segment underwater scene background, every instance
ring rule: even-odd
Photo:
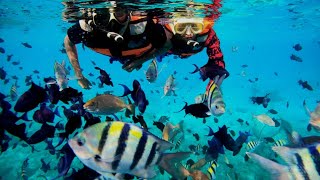
[[[131,90],[133,80],[139,81],[149,103],[143,117],[148,126],[148,131],[162,138],[162,133],[153,123],[166,115],[169,122],[175,125],[183,120],[184,138],[179,147],[170,151],[190,151],[190,145],[196,146],[200,145],[201,149],[180,163],[185,165],[189,158],[195,162],[204,157],[203,146],[207,146],[210,139],[208,125],[215,132],[224,125],[228,126],[228,131],[235,140],[239,136],[239,132],[251,132],[247,142],[259,141],[259,146],[254,149],[254,153],[275,160],[281,164],[286,164],[283,160],[275,155],[271,148],[274,143],[261,140],[271,136],[275,141],[280,140],[289,141],[281,125],[277,127],[266,126],[253,116],[265,114],[279,122],[286,121],[303,137],[320,135],[318,131],[308,128],[310,117],[302,102],[313,112],[320,100],[320,60],[320,3],[316,0],[224,0],[220,9],[221,14],[213,26],[219,38],[227,69],[231,75],[222,83],[221,89],[227,112],[218,117],[211,116],[206,118],[206,122],[201,118],[196,118],[189,114],[185,115],[184,111],[178,112],[186,103],[193,104],[197,95],[205,92],[208,81],[203,82],[198,73],[190,74],[194,69],[193,63],[200,67],[209,61],[205,50],[186,59],[181,59],[175,56],[165,56],[157,66],[161,70],[155,83],[148,83],[145,73],[151,60],[144,64],[140,70],[131,72],[124,71],[119,62],[109,63],[109,57],[98,54],[78,43],[79,59],[83,73],[90,81],[96,83],[90,90],[81,89],[72,69],[70,72],[68,85],[82,93],[84,103],[105,91],[120,97],[123,93],[123,87],[118,84],[126,84]],[[61,1],[47,0],[38,1],[34,0],[1,0],[0,5],[0,36],[1,40],[0,67],[7,74],[0,81],[0,92],[8,97],[4,99],[12,105],[12,112],[17,99],[11,100],[12,86],[15,85],[15,92],[19,97],[32,86],[26,83],[26,78],[31,75],[31,81],[40,86],[45,87],[44,78],[54,77],[54,63],[65,61],[67,68],[71,66],[62,44],[67,31],[73,24],[62,19],[62,14],[65,8]],[[66,142],[56,148],[54,153],[49,152],[46,141],[30,145],[5,131],[8,138],[2,139],[2,143],[9,143],[5,151],[2,146],[0,157],[0,179],[52,179],[60,173],[59,160],[64,154],[59,151]],[[246,150],[246,142],[239,153],[234,157],[231,151],[225,150],[225,154],[220,154],[217,162],[218,166],[215,173],[216,179],[271,179],[270,174],[252,160],[245,160]],[[17,124],[26,123],[26,133],[28,138],[43,126],[32,120],[34,113],[40,106],[27,113],[28,121],[19,120]],[[163,96],[163,89],[167,78],[174,73],[176,96]],[[101,89],[98,85],[99,72],[94,67],[103,69],[111,76],[114,87],[104,85]],[[61,106],[70,107],[60,101],[53,109],[57,107],[62,117],[56,115],[53,124],[59,123],[66,124],[67,120]],[[84,166],[76,157],[64,177],[68,177]],[[253,103],[252,97],[262,97],[268,95],[270,99],[267,108]],[[125,117],[124,112],[119,112],[115,115],[124,122],[133,122],[131,118]],[[170,175],[157,173],[156,179],[170,179]],[[52,139],[54,145],[58,144],[57,131]],[[304,88],[300,80],[310,85],[312,89]],[[200,170],[206,174],[209,163]],[[211,3],[207,1],[194,1],[198,3]],[[82,132],[84,122],[77,131]],[[100,115],[103,122],[106,115]],[[176,3],[184,4],[183,0]],[[23,113],[17,113],[19,118]],[[197,132],[199,140],[195,138]],[[44,164],[50,166],[45,169]],[[297,48],[298,43],[302,49]],[[164,0],[164,4],[170,3]]]

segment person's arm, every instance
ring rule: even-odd
[[[78,60],[78,56],[77,49],[75,43],[76,43],[80,43],[81,42],[80,39],[82,38],[73,36],[75,42],[74,44],[71,40],[70,41],[69,34],[72,30],[72,28],[76,28],[76,26],[72,26],[68,31],[68,34],[66,35],[64,40],[64,44],[66,51],[67,55],[72,66],[75,72],[76,76],[78,80],[78,84],[83,88],[86,89],[90,89],[91,84],[89,80],[84,77],[81,70],[79,61]],[[75,35],[76,34],[81,36],[79,33],[75,32],[71,34]]]
[[[73,68],[75,72],[77,78],[81,79],[83,77],[80,66],[78,59],[78,55],[76,45],[71,42],[68,35],[66,35],[64,40],[64,44],[66,52],[66,53]]]
[[[225,68],[225,64],[222,51],[221,50],[220,46],[220,42],[215,32],[211,29],[208,36],[207,41],[206,40],[205,45],[207,48],[208,61],[207,64],[200,68],[200,74],[203,81],[205,81],[209,77],[212,81],[218,74],[221,78],[225,73],[227,78],[229,75],[228,71]]]

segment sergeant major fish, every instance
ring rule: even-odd
[[[111,173],[129,174],[143,178],[154,178],[157,174],[154,168],[157,164],[158,165],[168,172],[174,165],[176,163],[188,157],[190,154],[189,152],[167,153],[164,154],[164,151],[174,146],[170,143],[161,139],[139,127],[132,124],[119,121],[115,121],[111,122],[107,122],[99,123],[89,127],[67,142],[80,161],[90,168],[96,171],[102,175],[107,176]]]
[[[278,147],[276,146],[272,148],[288,165],[287,166],[279,164],[266,158],[254,153],[247,152],[247,155],[251,158],[255,160],[263,167],[272,173],[272,177],[275,179],[286,179],[290,180],[297,179],[320,179],[320,161],[319,163],[320,155],[320,144],[318,143],[300,148],[291,148],[283,146]]]
[[[216,116],[220,116],[225,113],[225,104],[223,100],[222,94],[220,90],[220,87],[222,82],[226,76],[227,75],[223,75],[221,78],[217,77],[216,77],[214,81],[212,81],[208,84],[207,89],[205,94],[207,98],[207,105],[210,111],[210,113]]]

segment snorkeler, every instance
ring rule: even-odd
[[[67,35],[64,40],[65,49],[72,66],[78,79],[78,84],[85,89],[90,89],[91,84],[87,78],[82,73],[80,66],[76,45],[80,43],[101,54],[111,57],[110,62],[117,60],[124,65],[122,68],[130,72],[135,69],[141,69],[142,63],[154,57],[167,51],[170,47],[166,48],[166,43],[170,42],[167,38],[163,26],[154,22],[153,17],[135,15],[135,12],[131,12],[119,6],[114,7],[109,9],[109,13],[95,12],[88,12],[88,18],[83,19],[68,29]],[[133,67],[132,62],[135,62]]]

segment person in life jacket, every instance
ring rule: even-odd
[[[96,52],[110,57],[111,64],[115,60],[117,60],[123,64],[123,69],[131,72],[132,70],[141,68],[143,62],[156,56],[164,51],[169,50],[163,48],[165,43],[171,41],[167,39],[163,26],[155,22],[152,17],[146,16],[137,16],[132,12],[127,11],[125,8],[115,7],[106,12],[99,11],[98,9],[89,11],[86,13],[87,17],[81,20],[69,28],[66,36],[64,40],[64,44],[67,55],[78,79],[78,84],[85,89],[90,89],[91,84],[87,78],[85,78],[81,70],[76,45],[80,43]],[[136,62],[134,67],[132,66],[132,62]]]
[[[202,51],[206,47],[207,49],[208,61],[205,65],[200,68],[198,68],[192,73],[200,72],[201,79],[204,81],[208,78],[214,80],[216,76],[222,77],[225,73],[226,77],[230,76],[228,72],[225,68],[225,64],[222,52],[220,46],[220,42],[215,32],[212,28],[214,23],[212,18],[207,17],[201,18],[190,16],[183,16],[174,18],[171,22],[164,25],[166,30],[172,33],[171,44],[172,42],[172,47],[167,54],[172,54],[177,55],[181,58],[186,58],[195,54]]]

